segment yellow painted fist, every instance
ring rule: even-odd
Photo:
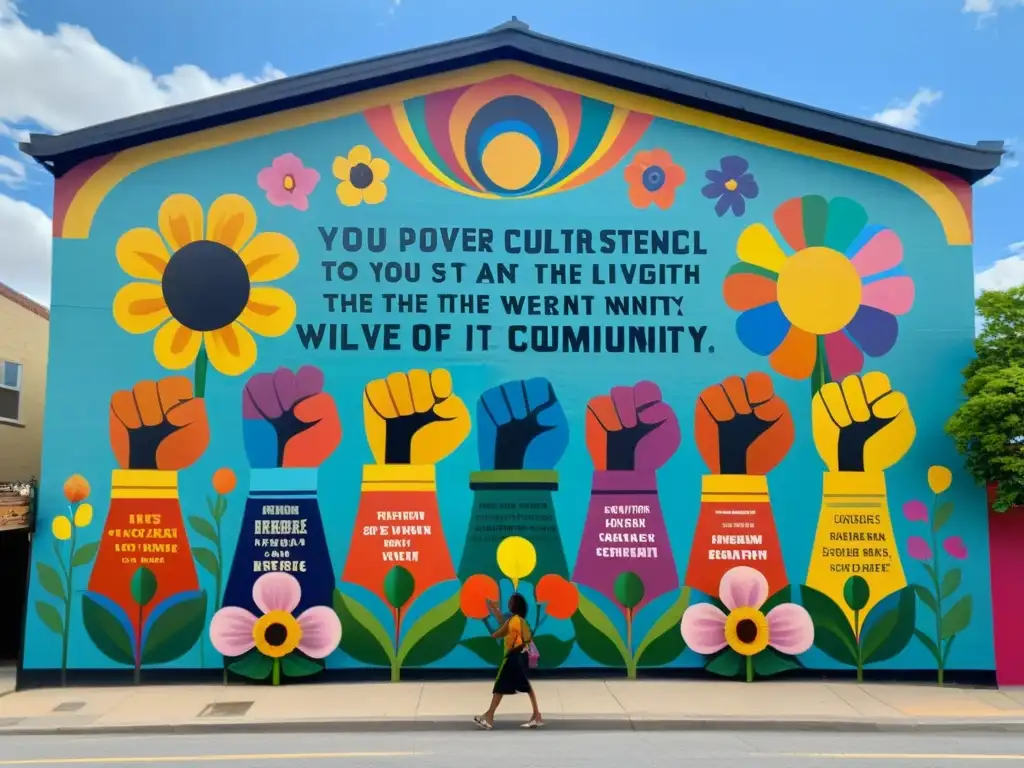
[[[905,395],[892,389],[888,377],[880,372],[869,372],[862,376],[850,375],[841,381],[825,384],[812,400],[812,426],[815,446],[830,471],[851,472],[883,472],[898,462],[910,448],[917,432]]]
[[[386,464],[434,464],[451,454],[469,435],[471,426],[469,413],[463,401],[453,393],[451,374],[445,369],[436,369],[429,373],[424,370],[412,370],[407,373],[397,372],[371,382],[365,387],[363,403],[365,430],[375,462]]]

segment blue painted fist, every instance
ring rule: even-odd
[[[551,384],[545,377],[507,382],[484,392],[479,399],[477,410],[478,444],[481,470],[552,470],[564,453],[568,443],[568,421]]]

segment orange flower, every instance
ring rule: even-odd
[[[230,493],[236,488],[236,475],[231,469],[225,467],[217,470],[214,474],[212,480],[213,487],[218,494],[225,495]]]
[[[661,149],[638,152],[631,163],[626,167],[624,175],[629,187],[629,198],[634,207],[647,209],[652,203],[662,209],[668,209],[674,202],[677,188],[685,182],[686,176],[684,169],[673,162],[669,153]]]
[[[577,610],[579,603],[579,593],[576,585],[560,576],[555,574],[548,574],[541,578],[536,587],[535,594],[537,602],[543,604],[548,615],[556,619],[566,619],[572,616]]]
[[[498,584],[491,577],[481,574],[476,574],[469,577],[462,586],[460,596],[460,604],[462,612],[469,618],[485,619],[489,612],[487,604],[487,600],[498,600],[500,596]]]
[[[64,485],[64,495],[70,503],[75,503],[80,502],[87,498],[90,492],[90,486],[88,481],[80,474],[74,474],[67,479]]]

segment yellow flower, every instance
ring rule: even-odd
[[[72,527],[71,522],[67,516],[59,515],[53,519],[51,526],[52,533],[55,538],[62,541],[70,539],[72,534]]]
[[[946,491],[950,487],[952,480],[952,473],[948,468],[939,465],[935,465],[928,468],[927,478],[929,486],[934,494],[940,494]]]
[[[364,202],[368,204],[377,204],[385,200],[387,193],[385,182],[390,172],[389,162],[381,158],[373,158],[370,149],[364,145],[358,145],[350,150],[347,157],[336,157],[333,164],[333,173],[340,181],[337,187],[337,195],[342,205],[352,207]]]
[[[89,525],[93,518],[93,509],[92,504],[84,503],[79,506],[74,515],[74,526],[80,528],[85,527]]]
[[[729,613],[726,620],[725,635],[728,646],[737,653],[747,657],[756,655],[766,649],[769,643],[769,629],[766,617],[760,610],[750,607],[740,607]]]
[[[232,193],[216,198],[205,217],[200,203],[190,195],[176,194],[165,199],[158,212],[158,231],[143,226],[123,233],[116,246],[117,261],[127,275],[147,282],[131,282],[119,290],[112,304],[115,321],[128,333],[141,334],[156,330],[153,349],[157,360],[163,367],[177,371],[194,363],[204,343],[211,364],[224,375],[241,375],[256,362],[257,346],[251,332],[268,337],[280,337],[289,331],[296,316],[296,301],[283,289],[259,285],[282,278],[297,266],[300,254],[291,239],[274,231],[256,234],[257,216],[248,199]]]
[[[286,611],[274,610],[265,614],[258,619],[253,627],[253,638],[257,649],[264,655],[271,658],[282,658],[296,649],[302,638],[302,631],[296,618]]]

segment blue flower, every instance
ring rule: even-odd
[[[702,189],[702,194],[709,199],[719,199],[714,209],[718,216],[722,217],[731,209],[736,217],[742,216],[745,211],[745,200],[758,197],[759,188],[752,174],[748,173],[749,163],[743,158],[736,156],[727,156],[720,160],[720,170],[708,170],[705,174],[710,183]]]

